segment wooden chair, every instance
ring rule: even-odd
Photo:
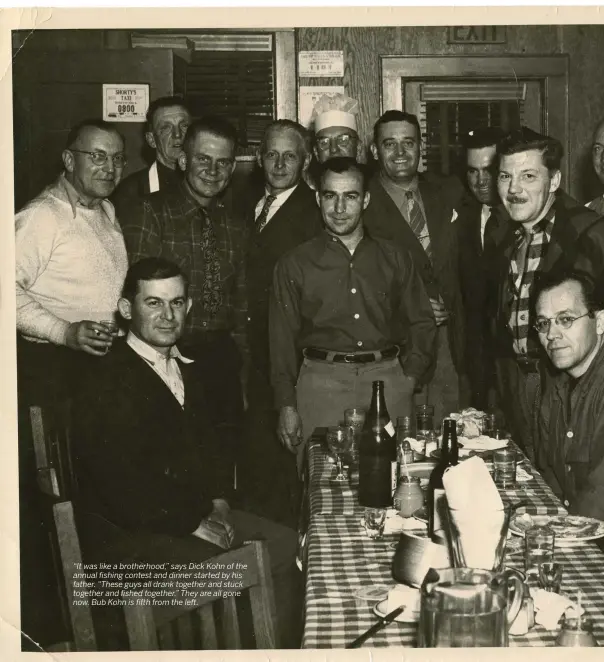
[[[237,549],[227,551],[204,562],[204,566],[209,563],[218,563],[226,566],[239,563],[248,567],[241,571],[243,585],[241,598],[216,596],[200,596],[195,599],[195,604],[188,606],[124,606],[127,631],[131,650],[195,650],[242,649],[242,632],[238,602],[244,598],[249,597],[254,640],[258,649],[274,649],[279,647],[276,625],[276,609],[267,548],[265,542],[253,541]],[[176,597],[180,602],[186,600],[178,590]]]
[[[74,604],[74,574],[77,570],[78,564],[82,564],[82,556],[71,497],[76,493],[76,482],[70,458],[69,433],[69,404],[65,403],[55,408],[30,407],[30,415],[39,489],[43,495],[48,515],[48,531],[57,581],[60,591],[60,599],[64,620],[71,628],[73,640],[52,646],[52,651],[97,651],[97,646],[91,611],[88,604]]]

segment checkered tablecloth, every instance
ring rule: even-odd
[[[304,648],[342,648],[377,622],[373,609],[355,599],[354,592],[362,586],[394,586],[391,571],[391,563],[398,534],[388,535],[377,541],[366,537],[361,525],[362,509],[356,501],[356,489],[347,485],[343,487],[328,481],[334,467],[328,463],[321,444],[312,447],[309,456],[309,482],[310,522],[307,534],[307,549]],[[594,543],[587,543],[580,546],[556,548],[556,559],[565,565],[561,592],[572,596],[580,587],[584,594],[583,604],[594,623],[594,634],[604,645],[604,555]],[[529,512],[542,514],[565,512],[540,476],[533,470],[535,478],[510,498],[521,496],[529,501]],[[365,647],[415,646],[417,624],[395,623],[390,624],[365,643]],[[554,646],[557,631],[548,631],[540,626],[536,626],[523,636],[510,636],[510,646]],[[515,552],[506,556],[506,565],[523,569],[522,552]],[[422,525],[417,522],[418,532]]]

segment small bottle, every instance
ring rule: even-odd
[[[448,467],[458,465],[458,450],[456,421],[450,418],[445,418],[443,425],[443,439],[439,459],[430,476],[428,490],[428,536],[432,537],[434,531],[443,528],[442,515],[443,510],[446,506],[443,479],[443,475]]]
[[[383,381],[374,381],[371,404],[367,414],[362,434],[359,451],[359,502],[361,506],[383,508],[392,506],[392,496],[397,484],[397,452],[395,434],[395,430],[386,407]]]
[[[398,480],[401,476],[405,475],[406,467],[414,462],[414,454],[409,441],[403,440],[397,444]]]

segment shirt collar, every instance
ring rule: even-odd
[[[64,171],[59,178],[59,185],[62,189],[68,202],[72,208],[74,219],[77,214],[77,205],[88,209],[94,209],[100,207],[105,199],[99,199],[92,205],[84,203],[75,187],[67,180]]]
[[[548,240],[551,236],[555,219],[555,206],[552,204],[550,208],[541,220],[534,225],[531,229],[531,234],[535,235],[539,233],[544,232]],[[524,229],[520,223],[520,227],[517,227],[515,231],[517,237],[524,236]]]
[[[275,199],[272,206],[277,207],[282,206],[285,202],[294,192],[298,185],[297,183],[296,185],[277,194],[271,194],[275,195]],[[265,188],[265,194],[262,201],[265,201],[267,197],[271,195]]]
[[[418,192],[419,182],[417,173],[408,185],[397,184],[389,178],[385,176],[380,172],[379,176],[381,181],[385,188],[389,188],[394,191],[398,192],[399,194],[408,191],[412,191],[414,194]]]
[[[180,183],[181,188],[187,200],[188,200],[197,208],[210,217],[215,209],[223,206],[219,195],[211,199],[209,204],[207,207],[203,207],[193,194],[190,189],[189,185],[183,177]]]
[[[159,360],[164,361],[168,358],[175,358],[180,360],[186,364],[193,363],[193,360],[182,356],[177,346],[173,345],[170,349],[169,356],[166,357],[137,336],[131,330],[128,333],[126,342],[138,355],[153,365]]]

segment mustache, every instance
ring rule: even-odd
[[[511,203],[515,203],[518,204],[527,202],[527,200],[519,196],[512,195],[510,196],[506,196],[506,200]]]

